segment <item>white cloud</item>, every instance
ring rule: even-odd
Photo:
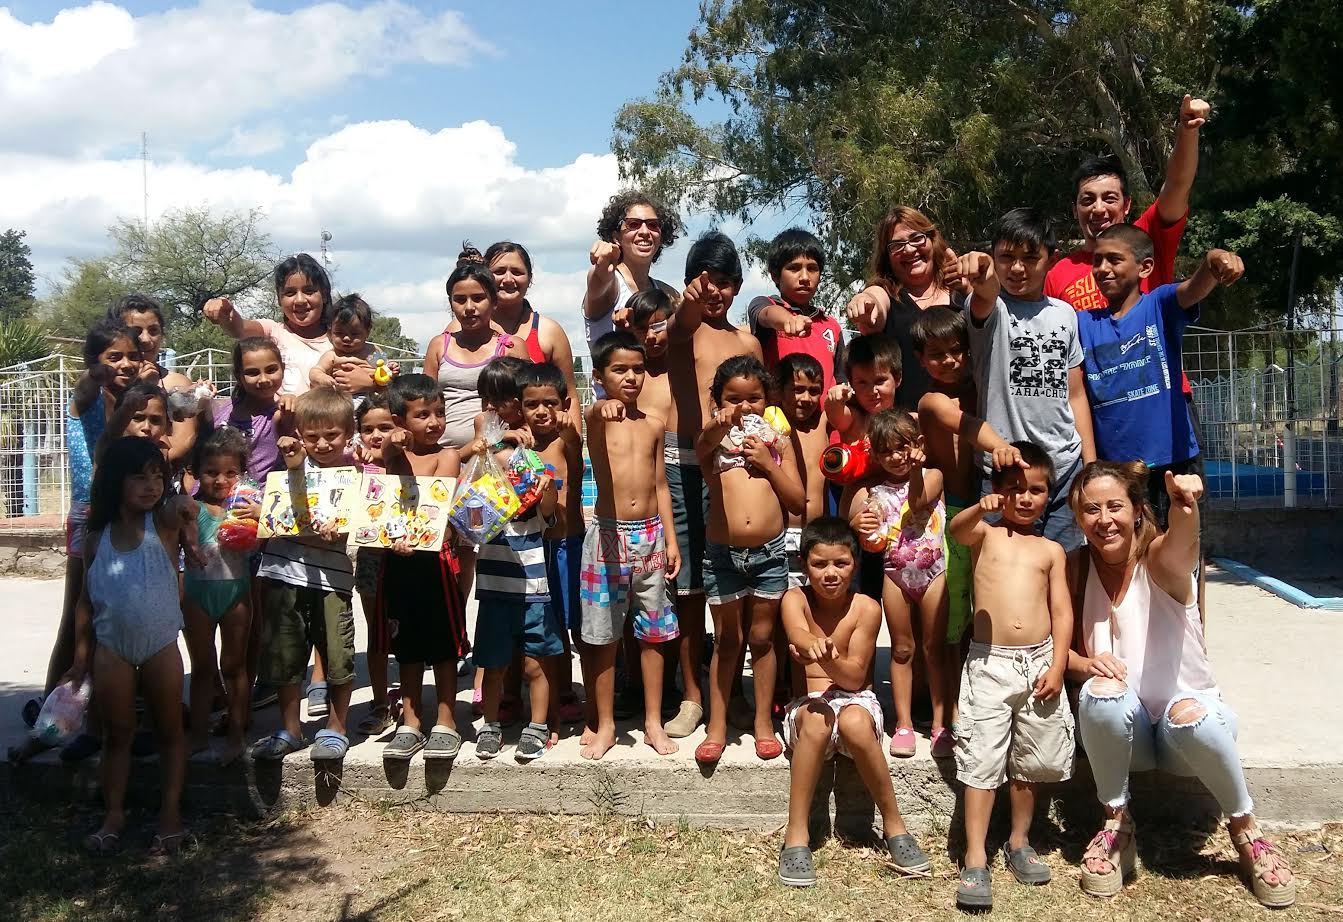
[[[275,121],[269,121],[251,128],[234,126],[228,139],[222,144],[210,152],[211,156],[242,159],[264,155],[281,149],[288,139],[283,125]]]
[[[428,13],[396,0],[381,0],[359,8],[328,2],[284,13],[259,9],[246,0],[205,0],[195,7],[136,17],[105,1],[59,12],[50,23],[25,23],[0,7],[0,116],[8,148],[38,152],[95,154],[135,144],[142,129],[167,138],[173,147],[219,138],[248,117],[296,102],[307,103],[361,75],[380,73],[407,60],[462,67],[481,54],[494,54],[493,46],[474,33],[457,11]]]

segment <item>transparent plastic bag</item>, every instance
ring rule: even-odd
[[[47,746],[61,746],[75,737],[83,726],[91,691],[90,681],[86,678],[82,684],[77,687],[71,682],[58,685],[46,698],[30,733],[33,739]]]
[[[518,513],[521,507],[518,496],[503,467],[495,456],[493,448],[507,431],[506,427],[495,413],[487,413],[482,435],[485,444],[492,447],[471,457],[462,468],[449,512],[449,519],[458,533],[477,544],[484,544],[495,538]]]
[[[248,553],[259,547],[258,522],[254,519],[242,516],[236,511],[248,505],[261,502],[262,493],[257,484],[249,478],[242,478],[235,487],[231,495],[224,505],[227,514],[217,531],[217,540],[219,545],[227,550],[244,553]]]

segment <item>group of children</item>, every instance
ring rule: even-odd
[[[966,306],[925,310],[912,327],[914,351],[932,385],[913,414],[894,405],[902,373],[900,348],[880,333],[854,337],[845,347],[838,325],[811,307],[825,256],[816,237],[793,229],[775,239],[768,265],[781,296],[751,304],[749,333],[727,318],[744,273],[731,240],[711,232],[689,247],[680,301],[659,287],[626,294],[589,352],[596,399],[583,410],[556,365],[525,360],[488,319],[498,289],[478,255],[469,250],[446,285],[454,316],[427,375],[380,367],[368,340],[373,314],[356,294],[333,301],[325,271],[306,255],[284,261],[274,275],[283,322],[246,320],[224,299],[206,304],[205,315],[235,335],[232,396],[194,403],[169,396],[143,368],[134,333],[112,318],[90,331],[74,417],[98,399],[114,406],[96,449],[69,682],[92,673],[104,740],[105,822],[88,844],[100,852],[119,845],[137,682],[154,715],[165,779],[158,846],[169,851],[183,834],[178,808],[185,751],[228,762],[242,755],[253,685],[275,689],[283,726],[250,748],[254,759],[278,759],[307,747],[314,761],[344,757],[355,662],[354,592],[368,617],[373,706],[360,732],[391,735],[384,757],[454,759],[464,745],[454,712],[459,666],[470,651],[481,674],[476,757],[500,755],[507,690],[528,684],[518,761],[536,760],[558,739],[567,711],[582,719],[581,756],[599,760],[616,744],[617,667],[642,694],[644,743],[666,756],[706,718],[704,601],[713,618],[705,737],[693,754],[706,767],[722,759],[734,707],[764,761],[792,750],[791,802],[779,877],[791,885],[814,883],[806,821],[821,762],[836,752],[851,756],[877,802],[893,862],[915,872],[929,862],[902,824],[881,745],[887,725],[872,687],[876,640],[883,619],[890,634],[891,756],[913,756],[916,659],[921,660],[932,708],[931,754],[954,759],[966,792],[967,868],[988,868],[983,845],[995,792],[1009,777],[1013,821],[1004,861],[1020,881],[1049,879],[1027,840],[1036,784],[1067,778],[1073,766],[1073,729],[1061,682],[1073,625],[1062,560],[1080,541],[1065,496],[1084,461],[1144,457],[1186,437],[1189,424],[1170,382],[1188,309],[1242,269],[1234,255],[1213,250],[1190,281],[1141,294],[1153,257],[1144,232],[1121,224],[1100,234],[1094,272],[1111,310],[1083,318],[1042,294],[1055,244],[1044,221],[1021,209],[995,222],[988,251],[948,257],[942,275]],[[256,503],[235,503],[239,481],[345,465],[390,474],[455,478],[474,456],[506,456],[516,444],[532,448],[548,466],[535,504],[482,546],[451,538],[437,554],[413,550],[404,539],[351,556],[333,520],[308,537],[272,537],[252,554],[220,545],[219,528],[228,517],[258,517]],[[191,661],[189,740],[176,713],[184,675],[175,639],[184,624]],[[1150,402],[1132,401],[1124,373],[1157,353]],[[315,653],[307,716],[327,718],[310,745],[301,723],[301,687]],[[209,750],[210,714],[222,689],[224,748]],[[749,650],[755,707],[742,715],[741,673]],[[590,521],[581,503],[586,454],[597,489]],[[581,658],[586,708],[574,706],[571,650]],[[191,419],[193,444],[169,450],[172,427]],[[479,606],[474,640],[468,643],[465,599],[473,587]],[[438,692],[432,721],[421,703],[426,666]],[[399,663],[399,700],[388,701],[388,654]]]

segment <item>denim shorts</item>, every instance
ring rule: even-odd
[[[562,654],[564,650],[563,627],[558,614],[549,601],[529,602],[520,598],[509,600],[490,598],[480,601],[477,620],[473,659],[478,667],[486,669],[506,668],[512,660],[514,650],[520,645],[525,656],[539,659]]]
[[[789,587],[788,556],[785,533],[781,533],[761,546],[742,548],[707,541],[704,558],[704,589],[709,603],[718,605],[731,603],[750,595],[765,599],[780,599]]]

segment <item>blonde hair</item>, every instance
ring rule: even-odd
[[[343,427],[347,433],[354,433],[354,405],[350,397],[333,386],[319,386],[311,389],[298,397],[295,403],[295,421],[299,430],[324,425],[338,425]]]
[[[894,275],[887,246],[896,226],[903,224],[927,235],[932,245],[930,259],[934,283],[939,287],[944,287],[942,265],[948,246],[947,242],[933,222],[919,210],[909,206],[900,205],[894,207],[886,213],[877,225],[869,266],[868,286],[880,286],[893,298],[897,297],[903,285]]]
[[[1147,485],[1149,474],[1147,466],[1141,461],[1122,462],[1094,461],[1085,466],[1076,478],[1070,491],[1068,503],[1076,519],[1079,515],[1087,485],[1099,479],[1112,478],[1123,487],[1127,498],[1136,511],[1134,530],[1134,548],[1130,558],[1135,560],[1144,558],[1153,540],[1162,533],[1155,511],[1148,500]]]

